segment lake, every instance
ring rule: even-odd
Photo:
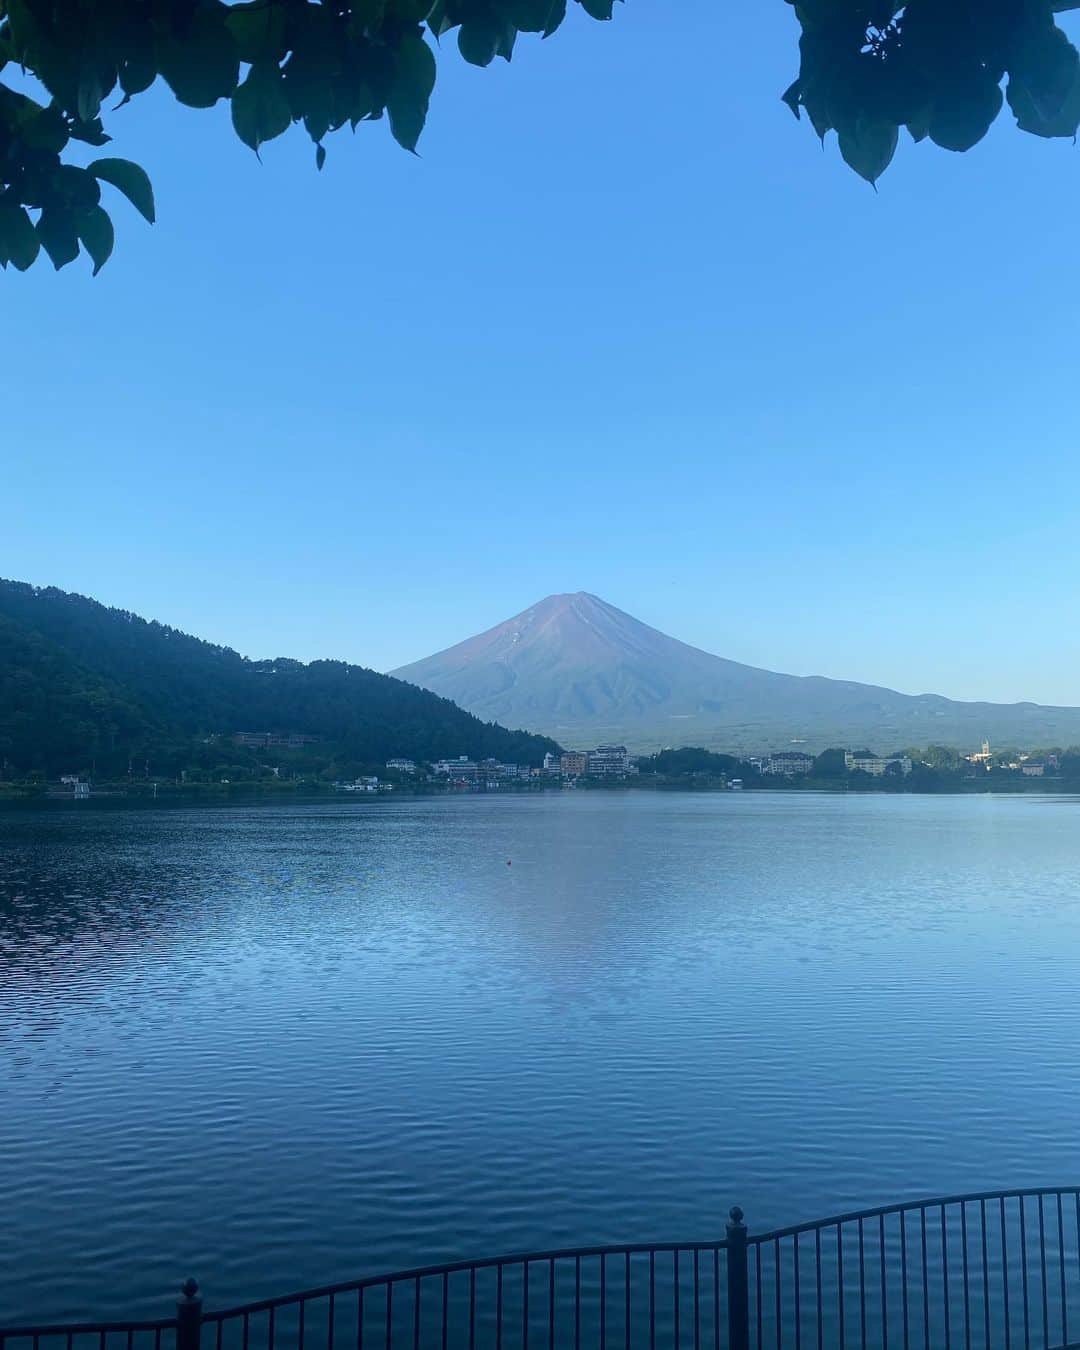
[[[1046,797],[577,793],[204,809],[106,810],[91,804],[0,813],[0,1322],[98,1315],[167,1316],[179,1280],[195,1273],[211,1306],[417,1263],[582,1242],[715,1238],[736,1201],[753,1229],[907,1196],[1031,1183],[1076,1183],[1080,1095],[1080,801]]]

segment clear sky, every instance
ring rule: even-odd
[[[551,41],[522,40],[512,65],[473,70],[448,51],[419,159],[398,150],[383,123],[332,136],[321,176],[302,130],[264,148],[262,165],[231,135],[226,110],[191,112],[155,92],[111,117],[112,152],[142,161],[154,178],[160,222],[152,230],[117,198],[118,252],[96,281],[85,266],[3,274],[2,575],[83,592],[255,655],[335,656],[386,669],[460,640],[557,591],[588,589],[669,633],[725,656],[797,674],[818,673],[961,697],[1080,703],[1077,407],[1080,279],[1074,260],[1080,189],[1078,150],[1016,133],[1006,113],[977,150],[963,157],[905,141],[876,195],[778,101],[797,68],[795,23],[786,3],[630,0],[608,25],[575,14]]]

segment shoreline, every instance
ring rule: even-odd
[[[1049,779],[1040,780],[945,783],[932,787],[846,783],[826,780],[744,784],[743,789],[734,791],[723,782],[683,780],[579,783],[573,788],[544,784],[487,789],[395,786],[391,792],[347,793],[328,785],[301,783],[269,787],[257,784],[195,785],[184,787],[162,784],[133,787],[110,784],[83,797],[36,788],[22,789],[0,784],[0,811],[33,808],[82,808],[139,809],[193,806],[264,805],[301,802],[387,803],[402,799],[431,798],[500,798],[545,795],[644,792],[675,794],[742,796],[758,793],[899,796],[985,796],[1080,797],[1080,781]]]

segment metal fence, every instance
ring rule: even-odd
[[[658,1350],[936,1350],[1080,1350],[1080,1188],[1044,1188],[936,1198],[856,1212],[759,1234],[748,1234],[740,1209],[732,1210],[724,1238],[713,1242],[602,1247],[525,1254],[417,1269],[276,1297],[221,1311],[205,1311],[195,1282],[185,1285],[174,1316],[157,1321],[0,1328],[0,1350]]]

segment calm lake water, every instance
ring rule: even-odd
[[[179,1279],[196,1273],[212,1306],[420,1262],[577,1242],[716,1237],[736,1200],[756,1228],[910,1195],[1080,1178],[1080,801],[1032,797],[577,794],[194,810],[106,811],[92,807],[0,814],[0,1322],[93,1315],[167,1315]]]

